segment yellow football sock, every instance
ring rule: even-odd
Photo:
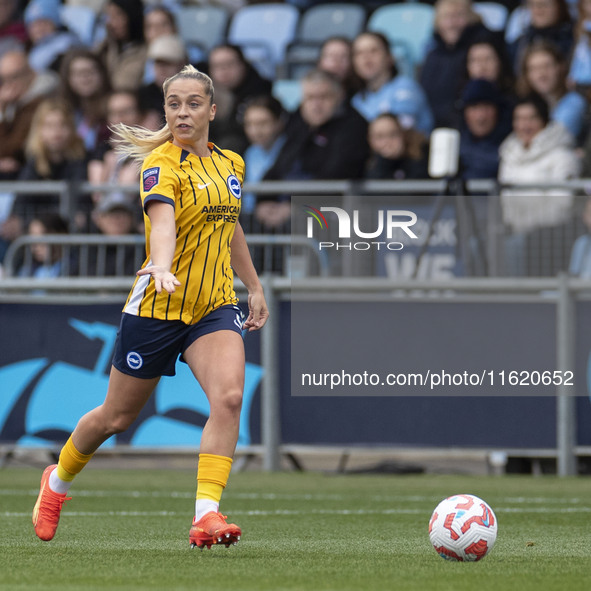
[[[207,499],[219,504],[223,490],[227,483],[233,461],[232,458],[217,455],[200,453],[199,457],[197,481],[198,481],[196,500]]]
[[[62,480],[68,482],[72,481],[77,474],[82,470],[91,458],[93,454],[83,454],[78,451],[74,445],[71,436],[70,437],[62,449],[59,458],[57,469],[57,476]]]

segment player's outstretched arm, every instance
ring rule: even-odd
[[[263,327],[269,315],[263,289],[253,264],[248,248],[243,230],[238,222],[231,243],[231,264],[234,271],[244,284],[248,291],[248,300],[249,314],[244,324],[244,328],[250,331],[259,329]]]
[[[137,275],[151,275],[155,285],[155,289],[158,294],[164,289],[169,293],[175,292],[175,286],[182,285],[170,270],[174,255],[176,243],[176,230],[174,209],[169,203],[154,201],[149,204],[147,212],[151,224],[150,243],[150,255],[152,264],[137,271]]]

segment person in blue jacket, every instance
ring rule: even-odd
[[[418,83],[409,77],[398,74],[395,62],[390,50],[389,42],[382,34],[374,32],[364,32],[357,36],[353,44],[353,65],[355,74],[361,79],[363,87],[352,97],[351,104],[369,122],[382,113],[391,113],[397,116],[404,128],[414,128],[428,136],[433,128],[433,116],[424,92]]]

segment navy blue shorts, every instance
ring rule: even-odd
[[[183,361],[182,354],[198,338],[210,333],[222,330],[231,330],[241,335],[244,315],[238,306],[225,305],[209,313],[195,324],[188,325],[179,320],[170,321],[143,317],[123,313],[119,330],[117,336],[112,364],[117,369],[123,373],[136,377],[147,379],[163,376],[174,376],[176,363],[178,356]]]

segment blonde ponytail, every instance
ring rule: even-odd
[[[141,166],[144,160],[152,151],[172,138],[172,134],[169,129],[166,123],[162,129],[154,131],[138,126],[130,126],[120,123],[111,127],[113,135],[110,141],[114,145],[115,153],[123,159],[130,158]]]
[[[130,158],[141,166],[145,158],[156,148],[170,140],[173,136],[167,124],[160,130],[154,131],[138,126],[130,126],[120,123],[111,127],[113,134],[111,142],[115,147],[116,154],[123,158]],[[190,65],[185,65],[181,71],[166,80],[163,85],[163,92],[165,97],[171,83],[179,79],[192,79],[201,83],[210,99],[210,104],[213,104],[214,96],[213,82],[210,77]]]

